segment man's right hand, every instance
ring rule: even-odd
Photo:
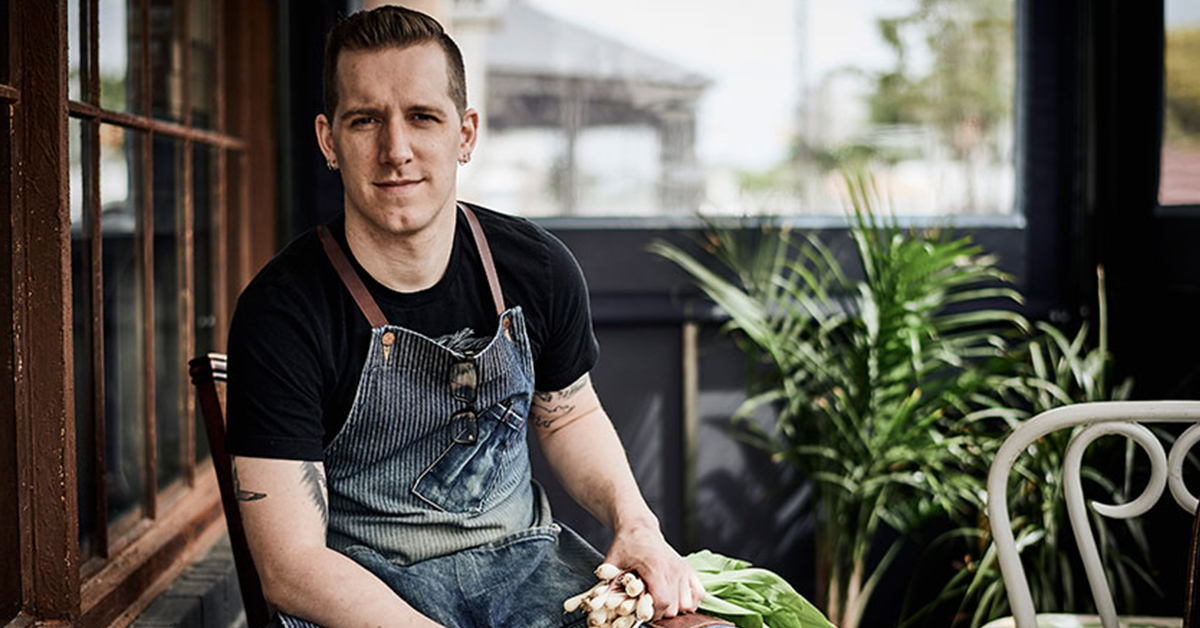
[[[411,607],[376,576],[347,557],[327,547],[328,503],[324,467],[321,462],[242,457],[233,458],[233,481],[248,541],[267,601],[282,612],[328,628],[435,627],[439,625]]]

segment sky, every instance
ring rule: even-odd
[[[1200,25],[1200,1],[1194,0],[1166,0],[1165,5],[1165,20],[1168,27],[1183,25]]]
[[[875,17],[901,14],[914,3],[910,0],[750,0],[734,4],[723,0],[609,0],[602,2],[580,2],[576,0],[529,0],[530,4],[556,16],[621,41],[711,79],[713,83],[700,106],[697,152],[702,162],[751,169],[768,168],[783,159],[795,134],[802,73],[813,83],[827,72],[849,65],[881,70],[891,62],[891,54],[875,32]],[[807,73],[800,72],[802,54],[807,57]],[[808,15],[806,28],[799,18],[802,9]]]

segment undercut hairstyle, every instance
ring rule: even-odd
[[[402,48],[427,43],[437,43],[445,54],[450,96],[461,119],[466,109],[466,91],[464,63],[459,49],[437,20],[426,14],[399,6],[385,5],[369,11],[361,11],[339,21],[328,33],[324,54],[323,83],[323,106],[325,115],[333,122],[338,100],[337,67],[340,53],[344,51],[373,51],[391,48]]]

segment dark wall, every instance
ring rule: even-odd
[[[276,79],[280,94],[277,119],[279,171],[283,180],[279,187],[277,217],[278,236],[276,240],[281,248],[306,229],[328,222],[341,211],[342,191],[339,177],[328,170],[315,138],[314,120],[322,110],[322,75],[325,33],[347,12],[345,0],[315,2],[275,2],[278,30]]]

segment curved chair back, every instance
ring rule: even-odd
[[[1068,513],[1097,609],[1104,628],[1118,628],[1118,618],[1090,525],[1083,496],[1080,469],[1084,451],[1091,442],[1104,435],[1121,434],[1136,441],[1148,455],[1152,465],[1151,477],[1146,488],[1138,498],[1127,504],[1114,505],[1092,502],[1091,506],[1098,514],[1113,518],[1130,518],[1144,513],[1157,502],[1167,485],[1177,503],[1189,513],[1195,513],[1198,499],[1189,492],[1182,479],[1183,461],[1191,447],[1200,439],[1200,402],[1180,401],[1152,401],[1148,402],[1105,402],[1081,404],[1054,409],[1035,416],[1016,428],[1004,442],[990,468],[988,480],[988,512],[999,563],[1017,628],[1035,628],[1037,624],[1031,594],[1015,543],[1008,511],[1007,498],[1008,478],[1016,459],[1039,438],[1058,430],[1086,426],[1070,441],[1064,461],[1063,477]],[[1194,423],[1175,441],[1168,456],[1159,440],[1147,427],[1145,423]]]

